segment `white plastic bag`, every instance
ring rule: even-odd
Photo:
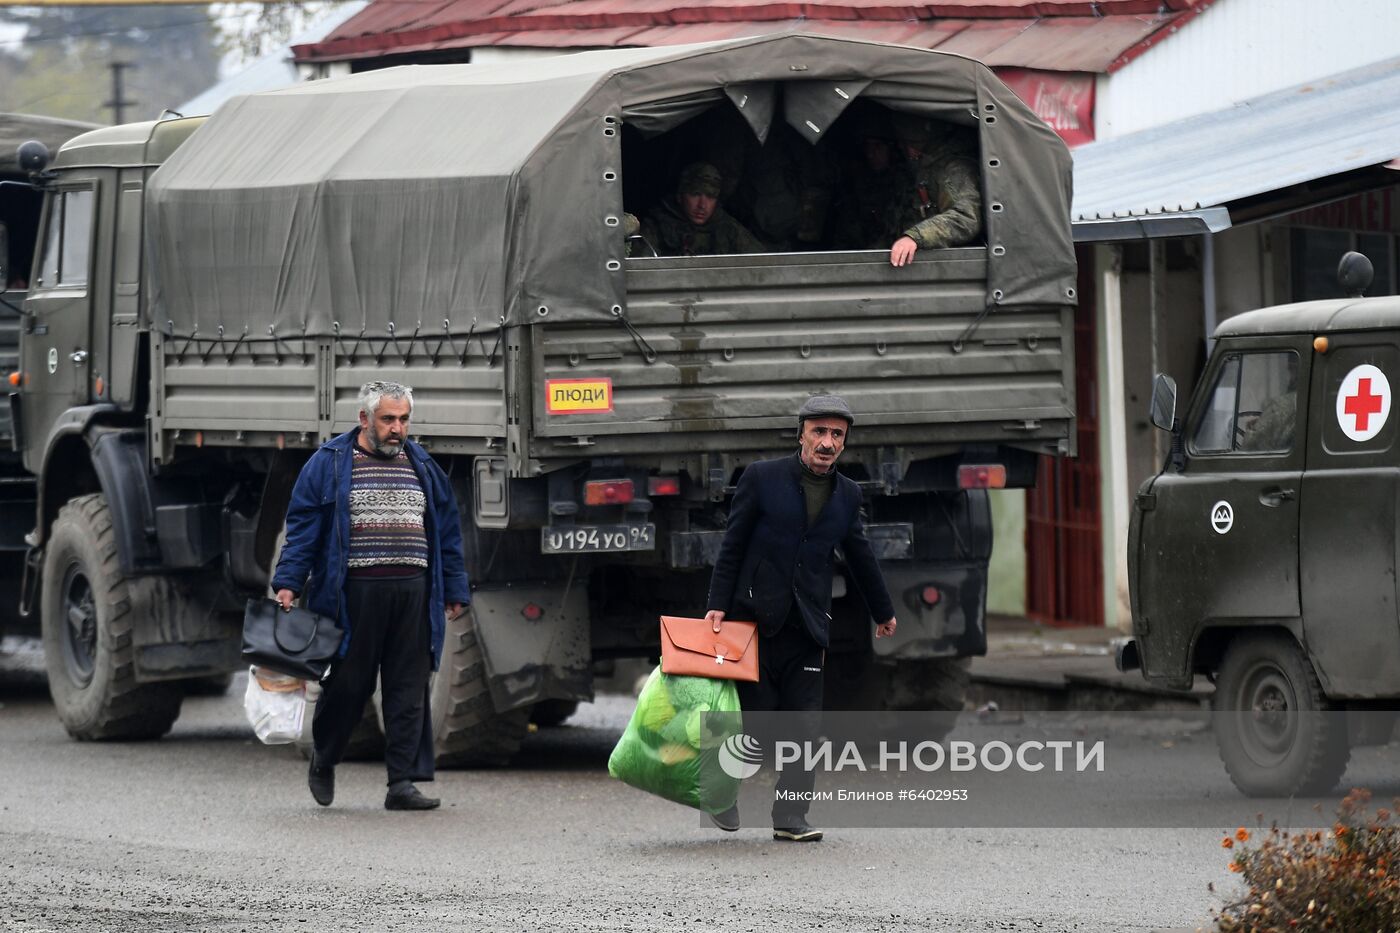
[[[244,703],[247,718],[259,740],[268,745],[288,744],[296,741],[301,734],[306,708],[306,681],[254,666],[250,668]]]

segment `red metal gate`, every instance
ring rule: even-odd
[[[1075,317],[1076,402],[1077,408],[1077,458],[1041,457],[1035,488],[1027,491],[1026,526],[1027,572],[1027,616],[1053,626],[1103,626],[1102,518],[1097,413],[1096,295],[1092,289],[1092,252],[1081,249],[1079,253],[1079,304]]]

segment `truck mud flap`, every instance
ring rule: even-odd
[[[481,586],[472,595],[478,638],[481,645],[492,703],[499,713],[548,699],[592,701],[593,697],[592,660],[587,580],[575,577],[570,584],[519,583]]]
[[[239,608],[241,601],[231,598],[219,578],[162,575],[132,578],[128,582],[134,613],[132,636],[136,680],[141,683],[228,673],[244,665],[241,658],[243,612]]]
[[[882,570],[896,611],[898,622],[896,634],[889,638],[872,639],[875,656],[892,660],[985,655],[987,650],[985,611],[987,565],[986,561],[928,563],[912,561],[882,563]]]
[[[0,551],[24,552],[29,548],[25,535],[34,527],[36,511],[36,500],[35,485],[32,479],[0,476]]]

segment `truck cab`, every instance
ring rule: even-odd
[[[1400,297],[1350,298],[1292,304],[1249,312],[1222,322],[1200,385],[1178,418],[1175,385],[1159,375],[1153,405],[1153,423],[1173,434],[1165,468],[1138,490],[1131,521],[1128,553],[1134,639],[1119,651],[1120,668],[1140,667],[1148,682],[1187,689],[1199,673],[1215,681],[1215,727],[1228,772],[1244,792],[1263,795],[1328,790],[1340,777],[1359,730],[1384,742],[1391,718],[1367,715],[1364,731],[1346,714],[1382,711],[1400,698],[1400,613],[1396,609],[1397,523],[1400,519],[1400,452],[1392,393],[1400,380]]]

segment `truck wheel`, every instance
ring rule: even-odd
[[[141,611],[122,572],[108,508],[101,494],[91,494],[72,500],[60,509],[46,549],[41,587],[41,625],[49,687],[59,718],[70,735],[78,739],[155,739],[169,731],[178,716],[185,691],[175,682],[140,684],[135,677],[132,626],[136,614]]]
[[[440,669],[433,677],[431,691],[431,710],[438,765],[446,767],[463,767],[507,764],[519,749],[528,731],[532,707],[527,706],[503,712],[496,712],[488,687],[484,658],[475,630],[474,610],[470,608],[448,622]]]
[[[1230,645],[1220,669],[1212,702],[1218,748],[1229,777],[1239,790],[1250,796],[1282,796],[1322,794],[1334,787],[1346,768],[1350,752],[1344,717],[1323,693],[1313,668],[1292,637],[1271,632],[1242,636]]]
[[[534,704],[531,714],[530,721],[540,728],[548,728],[560,726],[577,711],[579,704],[577,700],[550,699]]]
[[[939,742],[952,730],[964,705],[970,681],[970,660],[966,658],[942,658],[906,660],[892,664],[876,662],[871,655],[828,655],[824,692],[826,709],[833,710],[906,712],[928,712],[928,721],[920,724],[919,737]]]
[[[887,680],[881,708],[890,711],[924,711],[929,714],[920,732],[932,741],[941,741],[955,726],[964,706],[970,682],[970,658],[935,658],[901,661],[896,663]]]

